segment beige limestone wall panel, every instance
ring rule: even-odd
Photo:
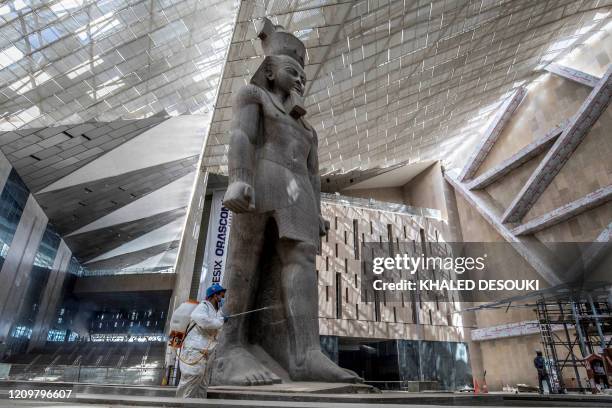
[[[502,209],[506,209],[521,190],[546,154],[545,151],[518,168],[512,171],[503,178],[488,186],[485,190],[498,205]]]
[[[444,199],[443,184],[444,181],[442,175],[440,162],[436,162],[415,177],[402,187],[404,198],[408,200],[407,204],[417,207],[439,209],[442,213],[442,218],[447,219],[446,207]]]
[[[407,322],[412,323],[412,309],[409,303],[404,303],[404,306],[401,306],[401,302],[396,309],[397,313],[398,321],[403,322]]]
[[[459,217],[461,221],[461,229],[464,240],[464,242],[505,242],[505,240],[496,232],[494,228],[487,223],[480,215],[477,210],[470,205],[460,194],[455,194],[458,209]]]
[[[323,290],[329,292],[327,297],[324,292],[323,296],[319,296],[319,305],[320,303],[319,316],[321,317],[332,318],[336,318],[336,312],[335,291],[333,286],[328,286]]]
[[[539,335],[517,337],[480,342],[480,346],[483,358],[483,366],[487,373],[487,382],[491,390],[500,390],[506,384],[514,386],[520,383],[537,386],[537,373],[533,365],[533,361],[536,349],[541,349],[540,339]]]
[[[513,307],[507,310],[505,308],[484,310],[476,312],[476,318],[478,327],[480,328],[496,326],[505,324],[525,321],[536,320],[537,316],[533,308],[523,308]]]
[[[590,92],[590,87],[572,82],[549,73],[542,75],[528,90],[527,94],[506,125],[489,153],[477,172],[475,178],[514,154],[529,143],[545,135],[547,131],[575,114]]]
[[[323,317],[332,318],[333,308],[334,303],[330,302],[328,297],[327,298],[325,294],[325,290],[329,290],[329,287],[323,287],[323,296],[319,292],[318,301],[318,315],[320,318]],[[321,288],[321,286],[318,287]]]
[[[545,74],[530,91],[515,113],[478,172],[480,174],[501,162],[563,120],[572,116],[588,95],[590,88],[551,74]],[[612,107],[609,106],[599,119],[559,173],[525,217],[524,221],[530,220],[586,195],[597,189],[612,184],[612,140],[609,136],[609,131],[612,127]],[[539,156],[490,186],[486,190],[503,209],[508,206],[540,162],[545,153]],[[586,240],[595,236],[593,230],[598,228],[599,224],[585,230],[567,225],[561,229],[565,240],[576,241],[581,239]],[[541,235],[548,240],[560,241],[554,238],[550,232]]]
[[[582,197],[600,188],[612,185],[612,137],[611,133],[612,125],[612,106],[609,105],[560,171],[538,200],[524,218],[525,222],[542,215],[552,210]]]
[[[474,208],[467,203],[461,195],[456,194],[457,206],[461,221],[461,226],[463,237],[466,242],[505,242],[503,238],[486,222]],[[530,309],[510,308],[506,314],[505,310],[490,310],[478,312],[476,316],[478,327],[487,327],[505,323],[516,322],[526,320],[533,320],[536,314]],[[529,267],[525,260],[517,254],[512,260],[507,260],[499,264],[499,268],[504,268],[501,273],[505,276],[513,276],[516,269],[524,269]],[[517,268],[516,265],[521,265]]]
[[[583,213],[567,221],[548,228],[535,234],[538,239],[543,242],[593,242],[612,220],[612,201],[608,203]]]
[[[457,342],[464,341],[469,338],[469,329],[466,329],[443,325],[433,326],[429,325],[425,325],[423,328],[423,334],[422,339],[429,341],[444,341]]]

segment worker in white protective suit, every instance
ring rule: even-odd
[[[186,337],[179,355],[181,376],[177,391],[177,398],[206,398],[208,384],[210,376],[207,369],[208,361],[217,343],[218,333],[227,318],[222,315],[221,310],[225,295],[226,289],[215,283],[206,290],[206,299],[195,308],[191,315],[191,320],[187,330]]]

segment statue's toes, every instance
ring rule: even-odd
[[[363,379],[361,378],[353,371],[352,370],[340,367],[344,372],[346,377],[347,381],[359,383],[363,383]]]
[[[280,378],[276,376],[276,375],[269,371],[267,371],[264,376],[263,378],[264,380],[264,384],[268,385],[276,383],[280,381]]]
[[[263,385],[263,377],[261,374],[257,373],[253,376],[253,384],[251,385]]]

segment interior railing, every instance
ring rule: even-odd
[[[160,385],[165,372],[164,366],[149,367],[145,366],[139,367],[123,367],[68,365],[54,365],[0,364],[0,379],[9,380],[32,381],[85,383],[102,384],[147,385]]]

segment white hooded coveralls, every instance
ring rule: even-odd
[[[208,301],[204,300],[195,308],[191,315],[190,328],[195,322],[195,326],[188,333],[181,349],[179,359],[180,363],[181,377],[177,390],[177,396],[185,398],[206,398],[206,394],[209,376],[206,372],[206,368],[209,356],[212,352],[217,343],[217,335],[219,330],[223,324],[223,315]]]

